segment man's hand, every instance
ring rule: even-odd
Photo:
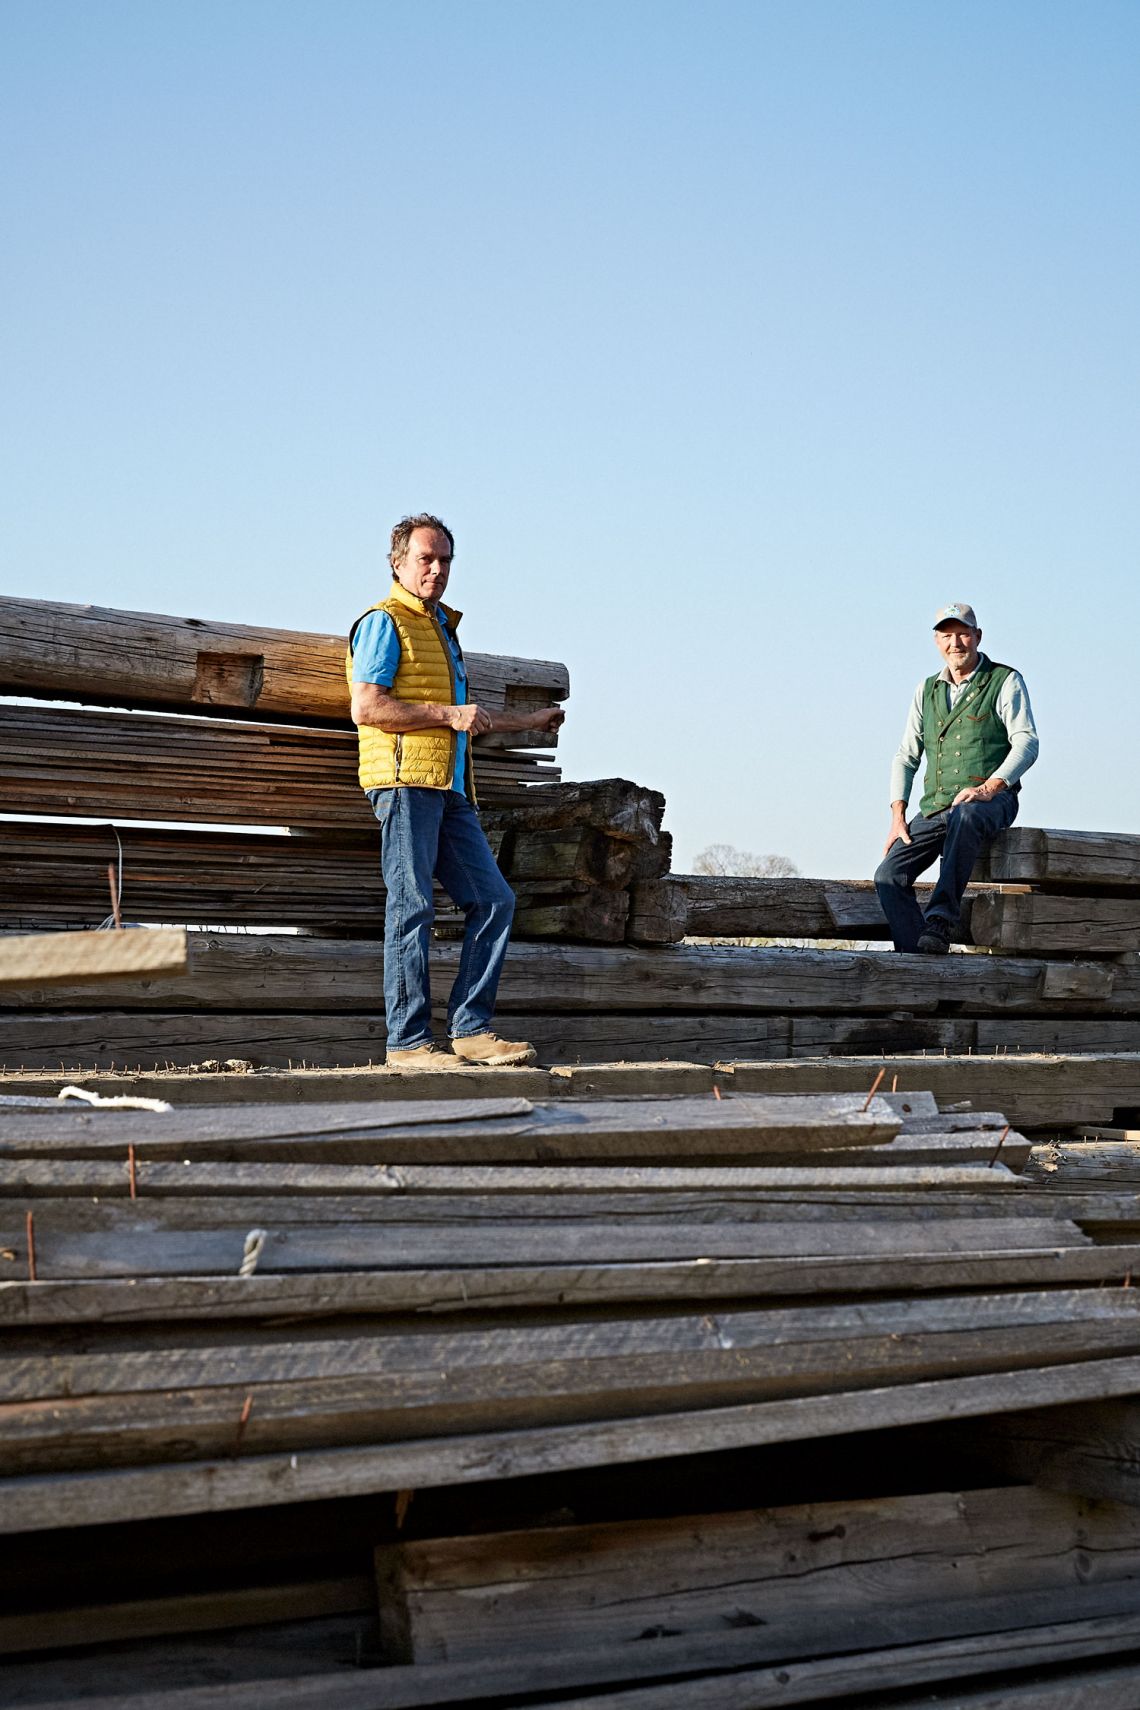
[[[901,802],[893,802],[892,807],[892,815],[891,828],[883,850],[884,857],[888,854],[895,842],[900,840],[909,846],[913,841],[907,828],[905,804]]]
[[[989,779],[979,786],[965,788],[957,793],[951,804],[951,808],[973,801],[989,801],[1007,787],[1002,779]]]
[[[538,710],[529,715],[530,721],[526,728],[552,733],[560,729],[565,720],[565,711],[560,707],[552,706]]]
[[[482,707],[475,703],[447,707],[447,722],[454,731],[470,733],[473,737],[483,734],[494,728],[492,717]]]

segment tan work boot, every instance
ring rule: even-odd
[[[427,1042],[416,1047],[403,1050],[389,1050],[386,1054],[386,1067],[403,1070],[445,1070],[465,1067],[464,1063],[457,1057],[433,1042]]]
[[[519,1066],[536,1062],[537,1052],[531,1044],[525,1041],[508,1042],[499,1038],[491,1031],[462,1038],[456,1038],[451,1041],[452,1050],[459,1061],[477,1066]]]

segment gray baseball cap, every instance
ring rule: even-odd
[[[975,629],[980,629],[973,607],[968,604],[960,602],[946,605],[937,612],[933,625],[936,630],[944,623],[953,621],[963,624]]]

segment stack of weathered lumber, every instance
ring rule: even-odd
[[[933,1054],[990,1061],[986,1108],[1006,1101],[993,1082],[1016,1054],[1075,1053],[1069,1090],[1089,1100],[1035,1116],[1033,1125],[1112,1120],[1140,1101],[1140,959],[1061,961],[1009,956],[900,957],[882,952],[701,946],[637,947],[522,942],[512,945],[499,991],[499,1021],[535,1040],[543,1062],[555,1064],[672,1060],[791,1066],[783,1061],[860,1054]],[[10,1068],[82,1070],[201,1063],[205,1058],[236,1057],[267,1065],[359,1066],[383,1062],[382,945],[373,939],[201,932],[189,934],[189,972],[177,980],[154,978],[107,988],[9,989],[0,1006],[0,1059]],[[459,946],[441,942],[433,955],[433,993],[442,1002],[457,968]],[[1126,1053],[1096,1093],[1089,1064],[1108,1053]],[[1047,1063],[1040,1098],[1066,1094]],[[849,1086],[869,1084],[865,1060]],[[980,1063],[965,1070],[973,1081],[983,1071]]]
[[[1140,950],[1140,835],[1068,831],[1015,826],[1000,836],[980,862],[964,901],[960,937],[963,943],[999,951],[1057,957],[1117,955]],[[684,937],[880,940],[889,936],[872,883],[791,878],[743,878],[671,874],[635,886],[628,937],[641,943],[672,943]]]
[[[542,1106],[519,1100],[146,1112],[0,1107],[0,1196],[7,1281],[0,1283],[0,1527],[7,1535],[0,1647],[25,1656],[5,1669],[6,1702],[121,1701],[216,1704],[394,1705],[567,1700],[588,1687],[655,1694],[634,1704],[798,1702],[1125,1652],[1136,1645],[1140,1515],[978,1478],[922,1432],[949,1420],[1132,1394],[1140,1385],[1140,1295],[1122,1284],[1140,1264],[1140,1242],[1109,1224],[1085,1226],[1062,1195],[1024,1183],[1009,1169],[1027,1150],[997,1115],[953,1119],[915,1093],[895,1096],[633,1100]]]

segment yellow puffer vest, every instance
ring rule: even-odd
[[[401,646],[400,663],[390,693],[405,702],[453,705],[457,700],[451,652],[439,623],[426,604],[394,581],[388,598],[367,609],[387,612],[395,626]],[[456,733],[444,727],[393,735],[373,726],[358,726],[360,786],[365,790],[403,785],[446,790],[452,786],[457,740]],[[346,676],[352,685],[354,635],[366,612],[353,624],[346,655]],[[470,740],[467,745],[466,789],[470,799],[474,800]],[[442,607],[454,631],[462,614],[446,606]]]

